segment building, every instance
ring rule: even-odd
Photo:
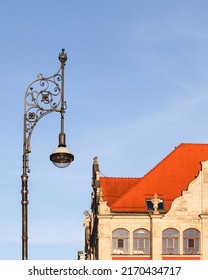
[[[97,260],[166,260],[170,259],[179,260],[200,260],[208,259],[208,144],[182,144],[177,147],[151,170],[141,178],[124,178],[100,177],[99,165],[97,157],[94,158],[92,173],[92,184],[91,213],[85,210],[85,249],[86,259]]]

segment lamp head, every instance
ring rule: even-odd
[[[56,167],[63,168],[64,168],[70,165],[74,158],[73,154],[71,154],[69,149],[66,147],[57,147],[50,156],[50,159]]]
[[[74,160],[74,156],[66,146],[65,143],[65,134],[61,133],[59,136],[59,144],[58,148],[56,148],[50,156],[50,159],[56,167],[63,168],[64,168],[70,165],[73,160]]]

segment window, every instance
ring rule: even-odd
[[[136,254],[150,254],[150,234],[148,230],[144,229],[138,229],[133,232],[133,253]]]
[[[125,229],[117,229],[113,231],[112,236],[112,242],[113,254],[128,254],[129,252],[129,232]]]
[[[199,254],[200,252],[199,246],[200,236],[200,232],[198,230],[194,229],[188,229],[184,231],[183,236],[183,250],[184,254]]]
[[[179,252],[179,233],[176,229],[170,228],[166,229],[165,229],[162,234],[162,253],[165,254],[178,254]]]
[[[146,203],[147,209],[148,211],[153,210],[153,204],[151,200],[153,199],[146,199]],[[158,210],[164,210],[164,201],[162,198],[158,204]]]

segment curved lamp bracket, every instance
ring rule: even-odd
[[[43,117],[49,113],[54,112],[61,112],[67,108],[66,101],[62,105],[62,99],[61,84],[62,82],[61,67],[58,72],[52,76],[47,78],[42,76],[42,74],[38,74],[37,79],[30,84],[27,89],[25,93],[24,112],[24,117],[25,139],[27,152],[30,152],[30,141],[32,132],[38,121]]]

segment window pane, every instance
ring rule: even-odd
[[[148,211],[149,210],[153,210],[153,202],[152,204],[151,200],[146,200],[147,206]]]
[[[173,248],[173,239],[168,239],[168,248]]]
[[[162,201],[163,202],[159,202],[158,206],[158,210],[163,210],[164,208],[164,202]]]
[[[188,246],[189,250],[190,248],[194,248],[194,239],[188,239]]]
[[[164,239],[162,240],[163,246],[163,251],[162,249],[164,255],[167,251],[166,244],[166,239]]]
[[[195,253],[198,254],[199,254],[199,239],[195,239]]]
[[[199,237],[200,235],[199,231],[195,229],[187,229],[189,230],[185,230],[184,233],[184,237]]]
[[[149,238],[148,240],[147,238],[145,241],[145,254],[149,254],[150,252],[149,246],[150,242]]]
[[[189,229],[191,230],[188,230],[188,236],[190,237],[194,237],[195,233],[194,235],[195,231],[193,229]]]
[[[125,243],[124,244],[125,248],[124,246],[124,252],[127,253],[128,253],[129,249],[129,241],[130,240],[126,239],[124,241]]]
[[[163,231],[163,237],[178,237],[179,235],[178,231],[174,229],[167,229]]]
[[[137,229],[139,230],[135,230],[133,233],[133,237],[136,238],[149,238],[150,234],[148,230],[144,229]]]
[[[118,248],[123,248],[124,243],[123,245],[123,239],[118,239]]]
[[[140,239],[139,242],[139,248],[141,248],[139,249],[144,248],[144,239]]]
[[[133,246],[134,250],[137,250],[137,239],[134,239],[133,242]]]
[[[113,250],[116,249],[116,239],[113,239],[113,244],[112,242],[113,248]]]
[[[118,230],[114,230],[113,233],[113,238],[124,237],[128,237],[129,236],[129,232],[127,230],[123,229],[116,229]]]
[[[175,239],[174,246],[174,253],[179,253],[179,250],[178,239]]]

